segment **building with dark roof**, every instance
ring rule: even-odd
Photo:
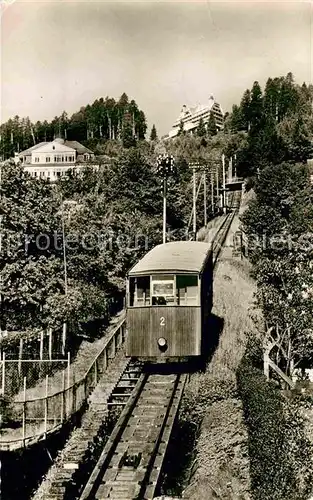
[[[66,173],[70,169],[77,169],[81,168],[89,162],[94,160],[95,154],[88,148],[76,141],[67,141],[58,138],[51,142],[42,142],[27,149],[16,155],[16,156],[22,163],[27,171],[34,177],[41,177],[48,178],[52,181]]]

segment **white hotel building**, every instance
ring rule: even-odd
[[[65,141],[62,139],[56,139],[53,141],[40,143],[16,155],[16,156],[22,163],[26,171],[30,173],[34,177],[42,177],[54,181],[59,177],[65,175],[69,169],[82,169],[89,161],[94,159],[94,153],[84,146],[76,141]]]
[[[168,136],[170,138],[177,136],[180,126],[181,122],[183,123],[184,131],[191,134],[196,133],[201,117],[206,127],[209,120],[210,114],[212,112],[214,116],[217,128],[219,130],[223,129],[224,123],[224,115],[221,106],[215,101],[213,96],[211,95],[207,104],[205,105],[199,105],[193,108],[189,108],[184,104],[180,114],[169,133]]]

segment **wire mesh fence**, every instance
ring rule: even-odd
[[[43,392],[43,381],[48,377],[52,378],[53,374],[67,367],[70,362],[70,358],[45,360],[23,359],[6,359],[4,354],[0,363],[0,386],[2,396],[12,399],[21,395],[25,388],[25,383],[28,392],[33,388],[33,396],[41,396]]]
[[[97,384],[101,376],[106,369],[111,359],[115,357],[116,351],[125,340],[125,318],[122,318],[109,335],[104,346],[93,361],[83,377],[77,381],[73,380],[74,376],[70,366],[70,358],[62,360],[30,360],[29,364],[42,366],[36,370],[45,370],[44,366],[52,362],[59,364],[59,370],[57,378],[60,387],[56,388],[55,378],[46,373],[42,376],[42,380],[35,387],[31,387],[31,383],[22,368],[21,360],[2,360],[0,364],[1,381],[7,389],[5,393],[6,398],[14,388],[14,397],[6,407],[0,408],[0,424],[6,411],[7,416],[5,425],[0,426],[0,450],[18,448],[45,437],[71,418],[83,405]],[[9,381],[12,369],[18,374],[18,381],[14,384]],[[23,364],[27,365],[26,359]]]

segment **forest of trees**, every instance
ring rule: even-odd
[[[292,73],[288,73],[285,77],[268,78],[263,92],[257,80],[253,84],[251,90],[247,89],[244,93],[239,106],[234,104],[231,114],[226,118],[225,131],[229,133],[242,133],[245,137],[245,144],[237,152],[237,159],[240,173],[246,177],[253,176],[261,169],[270,164],[278,164],[284,161],[305,162],[312,154],[313,116],[312,112],[313,98],[313,85],[302,84],[301,86],[295,83]]]
[[[257,285],[257,302],[264,315],[264,335],[275,340],[277,344],[273,352],[280,367],[288,374],[305,359],[313,359],[313,323],[312,297],[313,292],[312,269],[313,248],[312,243],[313,218],[312,187],[307,159],[312,156],[313,118],[313,86],[304,84],[301,87],[294,83],[291,73],[284,78],[268,79],[263,95],[256,81],[250,91],[246,91],[239,107],[234,106],[232,114],[229,118],[229,127],[235,130],[244,130],[246,134],[246,143],[239,153],[243,173],[253,176],[254,196],[242,218],[243,226],[248,238],[249,256],[253,265],[253,272]]]
[[[110,298],[122,294],[126,271],[146,249],[145,238],[149,239],[149,248],[161,241],[162,215],[162,183],[155,170],[156,157],[166,150],[176,158],[177,175],[169,179],[168,212],[169,230],[174,238],[184,237],[190,216],[192,195],[191,172],[187,162],[197,160],[220,162],[222,152],[228,159],[235,154],[237,166],[245,177],[252,177],[257,187],[263,169],[270,176],[275,174],[274,166],[285,162],[280,171],[289,172],[288,183],[292,184],[293,171],[287,165],[305,161],[311,153],[313,87],[294,83],[292,74],[269,80],[263,93],[256,81],[251,90],[245,92],[240,104],[226,117],[225,130],[216,134],[201,127],[198,135],[192,136],[183,134],[168,142],[158,141],[156,127],[152,127],[149,143],[142,140],[146,132],[145,114],[124,94],[117,103],[112,99],[101,99],[74,114],[71,119],[57,118],[51,123],[31,124],[29,120],[13,119],[1,126],[1,147],[3,156],[10,156],[12,152],[30,146],[35,142],[61,135],[70,139],[93,141],[102,146],[108,155],[113,147],[112,163],[96,171],[89,167],[79,176],[70,175],[53,186],[43,180],[32,179],[21,167],[8,160],[2,165],[1,210],[2,238],[0,266],[2,283],[1,288],[2,328],[14,329],[61,324],[62,320],[84,322],[106,316]],[[256,209],[252,206],[245,222],[247,232],[266,227],[268,207],[261,205]],[[69,293],[65,294],[62,229],[62,217],[66,236],[78,239],[78,243],[67,248],[67,272]],[[203,197],[200,189],[198,204],[198,228],[203,222]],[[87,249],[88,241],[101,237],[113,244],[93,244],[91,249]],[[131,240],[131,244],[125,246],[116,243],[119,236]],[[264,220],[259,223],[253,218],[255,213],[264,214]],[[285,213],[292,198],[284,197]],[[265,272],[263,268],[260,275],[265,280]],[[81,242],[85,234],[87,246]],[[136,235],[144,236],[135,242]],[[45,248],[48,236],[51,243]]]
[[[82,107],[70,117],[64,110],[60,117],[56,116],[51,122],[47,121],[32,123],[29,117],[23,118],[17,116],[0,125],[0,158],[5,160],[13,156],[15,152],[20,152],[42,141],[51,141],[56,137],[62,137],[68,140],[76,140],[83,143],[87,141],[95,143],[107,140],[121,140],[126,148],[134,145],[136,140],[141,140],[145,138],[147,126],[144,112],[140,110],[135,100],[130,100],[124,92],[119,100],[108,97],[95,100],[93,104]]]

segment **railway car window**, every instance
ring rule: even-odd
[[[176,287],[177,301],[178,305],[195,305],[193,306],[199,305],[198,275],[176,275]]]
[[[173,275],[156,275],[152,277],[152,293],[151,291],[152,299],[152,305],[173,305],[175,302],[175,289],[174,285],[175,281]]]
[[[134,305],[135,287],[135,278],[129,278],[129,306],[133,307]]]
[[[150,276],[142,276],[144,277],[130,278],[130,286],[129,290],[130,296],[130,306],[138,307],[150,305]]]

